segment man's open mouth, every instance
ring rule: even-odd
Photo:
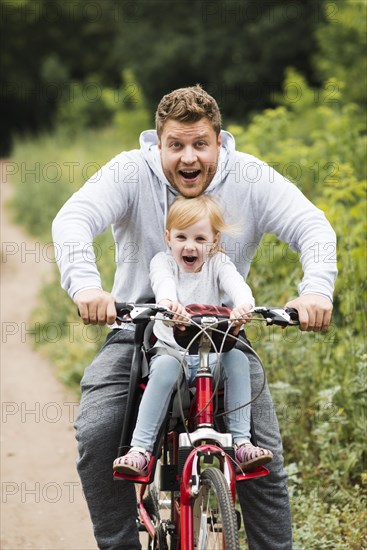
[[[201,171],[200,170],[188,171],[179,170],[180,175],[185,179],[189,180],[193,180],[197,178],[199,175]]]

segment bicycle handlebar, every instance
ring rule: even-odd
[[[122,302],[124,303],[115,303],[118,320],[124,322],[131,322],[138,324],[152,320],[156,320],[156,315],[161,312],[167,319],[172,318],[175,314],[167,308],[153,303],[143,303],[139,304]],[[299,325],[298,313],[295,308],[281,307],[275,307],[261,306],[252,308],[248,313],[258,314],[262,316],[262,319],[257,318],[252,320],[261,320],[265,321],[267,325],[277,325],[282,327]],[[195,315],[195,323],[204,317],[217,317],[211,313],[207,314],[203,313],[202,315]],[[181,324],[190,324],[190,319],[186,318]],[[223,315],[220,315],[221,319],[223,319]],[[229,319],[229,315],[224,317]]]

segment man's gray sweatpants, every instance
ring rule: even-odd
[[[132,482],[114,481],[112,474],[112,464],[117,455],[125,410],[133,348],[133,331],[118,330],[112,332],[93,362],[86,368],[81,385],[82,395],[76,423],[79,457],[77,465],[91,517],[98,546],[102,550],[132,550],[141,548],[136,522],[137,511],[134,486]],[[287,487],[287,476],[283,468],[282,447],[278,423],[267,385],[261,395],[252,406],[252,413],[256,429],[257,444],[272,451],[275,456],[269,465],[270,475],[266,477],[237,483],[237,490],[242,509],[250,550],[288,550],[292,549],[290,511]],[[248,352],[251,369],[252,396],[257,395],[263,380],[262,368],[255,356]]]

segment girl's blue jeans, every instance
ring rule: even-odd
[[[152,358],[150,365],[149,381],[143,395],[139,410],[138,417],[131,444],[152,452],[157,435],[168,410],[172,395],[183,375],[183,366],[177,358],[170,355],[157,355]],[[249,362],[246,356],[236,348],[222,354],[219,365],[216,353],[209,354],[209,365],[214,377],[214,383],[218,375],[224,391],[224,409],[230,411],[247,403],[251,400],[251,390]],[[243,439],[250,439],[250,405],[226,415],[227,428],[232,435],[234,442]],[[188,365],[188,387],[194,387],[200,358],[196,355],[186,355],[185,359]]]

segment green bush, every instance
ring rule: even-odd
[[[367,477],[365,437],[366,427],[366,354],[364,336],[366,321],[366,180],[366,134],[363,113],[360,107],[343,97],[344,83],[331,79],[319,90],[312,90],[301,76],[289,69],[279,107],[256,115],[247,129],[236,126],[229,128],[235,135],[239,148],[263,159],[292,181],[319,207],[324,210],[337,234],[339,275],[336,285],[332,326],[327,334],[300,333],[293,330],[259,329],[250,326],[248,332],[265,363],[277,409],[289,472],[296,548],[343,548],[358,549],[367,547],[365,488]],[[249,279],[258,303],[284,303],[296,294],[296,285],[302,275],[297,256],[271,236],[267,236],[255,257]],[[331,101],[330,82],[335,93]]]
[[[326,80],[332,77],[345,83],[344,100],[358,103],[361,107],[365,108],[366,100],[367,75],[365,54],[367,45],[366,22],[366,2],[359,0],[342,0],[337,2],[329,2],[325,7],[326,22],[320,25],[316,32],[316,37],[320,48],[314,58],[315,65],[322,80]]]

